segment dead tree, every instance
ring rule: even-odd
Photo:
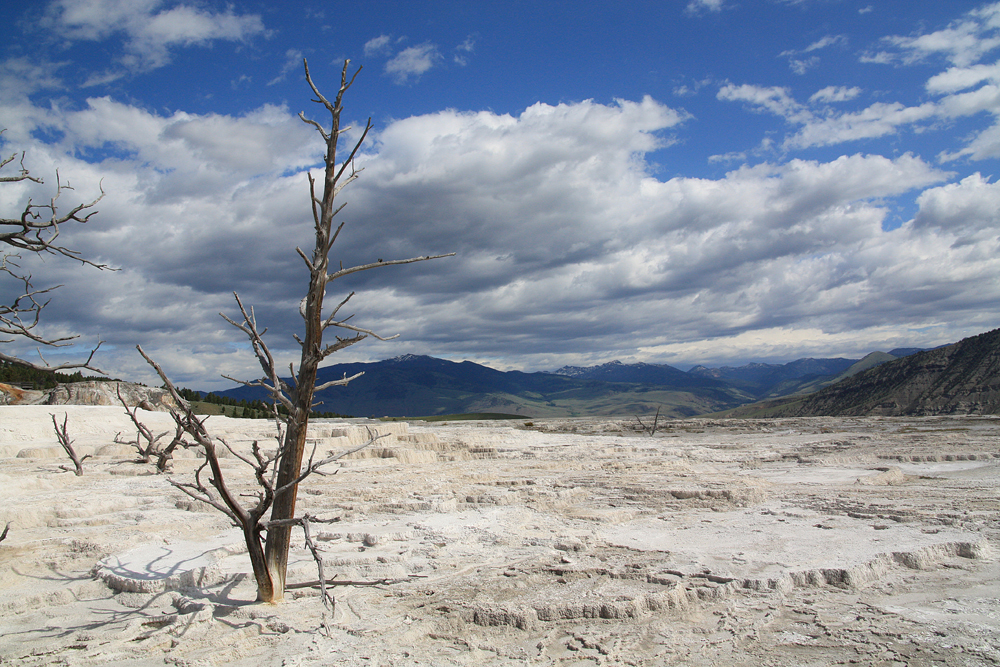
[[[78,204],[67,212],[59,212],[58,201],[64,191],[73,189],[68,182],[62,182],[57,170],[55,193],[46,203],[36,204],[30,198],[17,216],[12,218],[0,217],[0,243],[6,246],[0,253],[0,273],[18,285],[9,293],[17,294],[10,303],[0,304],[0,337],[0,343],[11,342],[17,339],[27,339],[41,346],[58,347],[67,345],[78,336],[52,338],[44,336],[37,329],[42,311],[49,304],[49,294],[60,286],[35,288],[30,273],[23,272],[19,264],[22,253],[47,254],[62,256],[99,269],[108,269],[108,266],[82,257],[80,253],[61,244],[58,239],[63,225],[70,222],[85,223],[98,211],[92,210],[104,196],[103,188],[99,197],[88,203]],[[52,366],[47,363],[39,348],[40,365],[0,351],[0,360],[18,364],[41,370],[86,369],[103,374],[99,369],[91,365],[94,355],[101,344],[100,340],[83,362],[68,363]],[[43,179],[31,175],[24,165],[24,152],[0,160],[0,171],[17,160],[18,169],[11,175],[0,176],[0,183],[12,183],[26,181],[42,185]]]
[[[657,411],[651,426],[647,429],[646,425],[642,421],[640,417],[636,414],[636,419],[639,425],[640,429],[644,431],[649,429],[649,435],[651,436],[655,435],[658,423],[661,407],[662,406],[658,406]]]
[[[58,423],[54,414],[50,414],[58,441],[69,456],[74,465],[74,470],[64,466],[60,466],[61,470],[72,471],[78,476],[83,476],[83,467],[82,462],[91,455],[90,454],[79,457],[72,445],[72,442],[68,435],[67,429],[68,413],[65,413],[62,425]]]
[[[251,448],[252,459],[231,447],[223,438],[214,438],[205,427],[208,416],[201,418],[194,414],[189,405],[179,400],[179,394],[160,366],[152,360],[137,346],[139,352],[161,377],[165,386],[181,407],[171,411],[179,429],[190,435],[205,456],[205,460],[195,473],[193,482],[168,481],[176,488],[191,497],[213,507],[227,516],[233,524],[242,531],[258,589],[258,601],[279,602],[282,596],[275,597],[273,579],[268,566],[262,533],[298,525],[303,528],[306,542],[318,565],[320,587],[324,605],[330,606],[330,597],[327,592],[322,560],[309,532],[309,521],[322,521],[308,515],[264,522],[263,517],[271,509],[277,495],[297,486],[311,474],[323,474],[321,468],[370,445],[388,435],[369,432],[369,439],[363,444],[335,454],[330,452],[320,460],[315,460],[315,446],[305,467],[294,479],[284,484],[277,483],[278,469],[273,465],[287,455],[286,432],[280,427],[277,438],[278,446],[274,454],[267,454],[255,440]],[[255,504],[247,507],[238,499],[249,494],[235,494],[228,486],[219,461],[218,446],[224,447],[233,456],[252,468],[258,488]]]
[[[312,175],[308,176],[315,240],[311,255],[296,247],[309,273],[309,286],[298,307],[304,322],[304,335],[294,337],[302,349],[297,370],[291,365],[291,379],[282,378],[277,363],[263,338],[252,308],[247,308],[235,294],[242,321],[221,316],[247,336],[264,375],[253,381],[234,380],[247,386],[265,388],[274,404],[285,408],[286,413],[279,417],[282,423],[279,448],[273,457],[265,457],[255,444],[253,459],[232,453],[253,468],[260,490],[256,506],[245,510],[226,488],[215,454],[216,441],[209,435],[203,423],[187,409],[175,414],[186,432],[203,448],[212,476],[205,485],[197,474],[195,483],[181,490],[207,498],[210,485],[222,497],[209,502],[243,528],[258,586],[259,601],[281,602],[286,586],[286,574],[291,532],[294,525],[304,525],[295,516],[298,485],[307,476],[350,452],[330,455],[316,463],[311,456],[303,472],[307,427],[316,392],[329,387],[346,385],[361,374],[316,386],[317,368],[328,356],[370,336],[386,341],[397,336],[382,337],[369,330],[352,325],[340,312],[353,296],[353,291],[324,314],[324,301],[328,286],[336,279],[362,271],[450,256],[455,253],[386,261],[380,260],[351,267],[330,269],[329,255],[344,223],[334,226],[334,218],[345,207],[334,202],[339,192],[360,175],[353,162],[372,125],[370,118],[361,135],[344,160],[338,161],[338,140],[349,128],[341,128],[342,99],[362,68],[349,77],[349,61],[344,63],[339,90],[332,102],[319,91],[304,60],[305,78],[315,96],[313,101],[323,106],[330,115],[329,128],[299,113],[301,120],[317,130],[325,142],[324,175],[321,194]],[[140,353],[155,368],[169,390],[179,398],[163,371],[140,349]],[[349,332],[324,342],[324,334],[332,328]],[[261,531],[267,532],[263,550],[257,552]],[[270,520],[263,522],[263,514],[270,508]],[[264,472],[273,470],[273,479],[266,479]],[[364,447],[383,436],[372,436]]]
[[[157,462],[156,466],[158,474],[166,472],[173,458],[173,453],[179,445],[184,448],[191,445],[182,439],[185,432],[181,424],[177,422],[174,437],[168,445],[157,453]]]
[[[140,463],[149,463],[153,455],[159,453],[157,445],[161,439],[170,432],[166,431],[154,436],[149,428],[140,422],[136,414],[138,407],[130,409],[120,390],[120,385],[116,385],[116,393],[126,412],[136,429],[137,433],[135,440],[122,440],[120,432],[115,435],[114,442],[116,443],[135,447],[138,453]],[[178,425],[177,436],[182,432]]]

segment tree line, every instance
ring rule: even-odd
[[[47,370],[10,362],[0,359],[0,382],[26,387],[30,384],[33,389],[42,390],[55,388],[59,384],[87,381],[91,380],[108,381],[108,377],[92,376],[84,376],[80,370],[70,374]]]
[[[221,415],[237,418],[264,419],[273,418],[273,407],[259,399],[249,401],[245,399],[237,399],[210,392],[206,394],[202,392],[186,388],[179,388],[177,393],[186,401],[207,403],[219,406]],[[314,411],[310,414],[311,418],[349,418],[352,416],[328,411]],[[283,416],[288,415],[287,407],[278,403],[278,413]]]

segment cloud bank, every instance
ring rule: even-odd
[[[384,121],[356,160],[362,177],[343,192],[345,227],[331,257],[346,264],[457,251],[455,258],[358,274],[330,287],[333,299],[356,291],[352,303],[358,324],[402,339],[353,347],[336,360],[374,359],[415,352],[531,370],[617,359],[681,364],[849,354],[953,340],[993,327],[1000,293],[999,185],[987,171],[957,177],[953,162],[994,158],[1000,150],[998,65],[976,59],[991,52],[1000,3],[969,13],[944,31],[884,41],[898,62],[940,55],[947,60],[926,83],[927,101],[914,105],[888,100],[849,110],[869,93],[858,86],[829,85],[800,102],[788,88],[730,81],[717,87],[718,104],[738,103],[786,122],[785,151],[836,144],[844,150],[832,160],[781,155],[710,178],[662,175],[671,149],[699,119],[649,96],[603,101],[538,102],[515,112],[445,110]],[[48,336],[78,331],[84,343],[106,340],[100,363],[112,376],[152,379],[133,349],[137,342],[162,362],[181,384],[207,389],[226,385],[220,374],[251,378],[258,372],[243,340],[217,314],[234,312],[233,290],[253,307],[283,365],[296,358],[297,307],[306,274],[294,249],[312,247],[306,172],[319,166],[324,146],[284,103],[236,114],[154,110],[111,96],[94,96],[78,107],[36,104],[29,93],[46,84],[28,80],[28,63],[9,59],[3,69],[4,153],[27,148],[27,166],[49,180],[42,187],[23,183],[0,189],[2,210],[19,210],[29,197],[50,196],[55,170],[72,181],[80,201],[107,192],[99,213],[86,227],[66,231],[66,241],[86,256],[122,268],[114,274],[41,258],[25,258],[40,284],[62,284],[43,322]],[[50,14],[87,40],[117,30],[129,44],[155,41],[140,66],[155,66],[178,44],[237,39],[260,29],[250,17],[142,3],[105,3],[106,26],[63,1]],[[936,156],[866,152],[857,147],[863,139],[959,118],[987,120],[952,150]],[[444,58],[432,43],[402,49],[385,34],[366,43],[365,53],[387,56],[386,73],[411,83]],[[718,10],[722,3],[698,2],[700,10]]]

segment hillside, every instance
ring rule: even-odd
[[[729,411],[726,416],[741,417],[843,416],[912,416],[946,414],[1000,414],[1000,328],[947,346],[921,352],[867,369],[813,394],[790,400],[777,400]]]
[[[665,416],[684,417],[727,409],[752,400],[751,396],[718,382],[695,378],[673,368],[668,383],[612,382],[542,372],[499,371],[468,361],[456,362],[418,355],[406,355],[381,362],[339,364],[320,369],[318,383],[364,372],[362,376],[345,387],[331,387],[317,394],[317,400],[323,403],[317,409],[359,416],[424,416],[473,412],[498,412],[536,417],[637,414],[655,412],[659,406]],[[249,400],[266,397],[260,389],[240,387],[219,394]]]

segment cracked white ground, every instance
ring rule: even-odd
[[[561,419],[502,422],[372,424],[395,435],[349,460],[333,476],[311,478],[300,489],[298,511],[341,520],[316,529],[328,577],[385,584],[335,587],[336,609],[326,614],[315,589],[293,589],[281,605],[259,605],[239,535],[221,514],[184,496],[112,439],[131,430],[121,408],[66,406],[0,407],[0,522],[12,524],[0,548],[0,664],[362,665],[993,665],[1000,659],[1000,418],[972,417],[668,421],[652,437],[633,431],[634,419]],[[68,414],[68,429],[81,453],[90,453],[82,478],[59,469],[69,462],[56,443],[49,414]],[[268,422],[212,417],[215,431],[239,448],[268,437]],[[322,451],[343,447],[358,423],[316,424],[310,433]],[[298,536],[289,581],[315,580],[315,567]],[[228,478],[251,490],[248,468],[232,457],[223,460]],[[171,427],[166,413],[140,413],[155,433]],[[189,478],[198,460],[177,458],[171,477]]]

